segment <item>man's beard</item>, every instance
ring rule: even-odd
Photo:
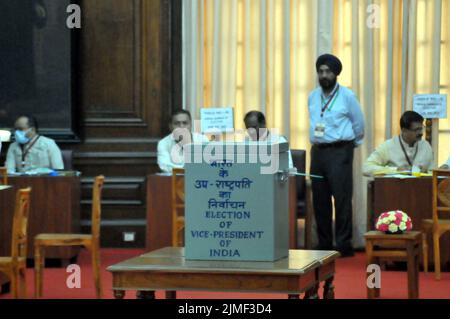
[[[337,80],[335,77],[333,80],[324,79],[320,79],[319,82],[320,86],[326,91],[333,89],[335,87]]]

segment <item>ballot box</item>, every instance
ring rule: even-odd
[[[289,241],[288,192],[288,143],[260,143],[254,142],[228,143],[191,144],[187,146],[185,154],[185,259],[200,260],[273,261],[288,256]]]

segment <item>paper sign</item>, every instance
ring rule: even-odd
[[[420,95],[414,95],[413,102],[413,110],[421,115],[425,118],[431,119],[436,118],[434,119],[443,118],[447,118],[447,95],[437,94],[422,94]]]
[[[233,108],[201,108],[201,129],[202,133],[214,133],[229,132],[234,130],[234,125]]]

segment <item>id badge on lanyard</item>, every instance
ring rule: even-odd
[[[320,121],[317,123],[314,132],[314,136],[317,137],[323,137],[325,134],[325,123],[323,120],[323,116],[325,111],[330,111],[332,108],[336,99],[339,94],[339,86],[338,86],[335,91],[326,103],[321,109]],[[330,102],[332,102],[330,108],[328,109]],[[322,104],[324,104],[324,101],[322,97]]]
[[[325,134],[325,123],[323,122],[318,122],[316,125],[314,132],[314,136],[317,137],[323,137]]]

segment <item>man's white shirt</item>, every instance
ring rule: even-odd
[[[157,153],[157,160],[159,167],[161,171],[167,173],[171,173],[173,168],[184,168],[184,151],[180,143],[177,143],[174,139],[172,133],[158,142]],[[192,137],[193,143],[198,143],[209,142],[208,138],[204,135],[196,133],[192,133]]]

